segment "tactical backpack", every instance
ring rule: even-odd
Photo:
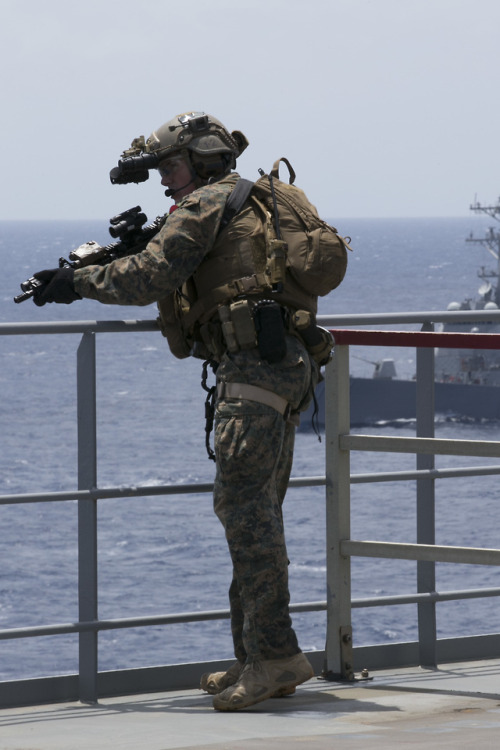
[[[252,186],[252,194],[263,203],[274,217],[274,224],[278,239],[282,239],[286,244],[286,266],[294,280],[310,295],[325,296],[342,282],[347,268],[347,248],[351,249],[348,243],[350,239],[341,237],[336,229],[320,218],[316,209],[308,199],[304,192],[293,184],[295,180],[295,172],[286,158],[281,158],[274,163],[270,175],[266,175],[260,169],[261,176]],[[279,178],[279,162],[285,162],[289,172],[289,184],[282,182]]]

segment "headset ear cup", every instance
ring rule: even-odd
[[[192,154],[192,163],[197,175],[203,180],[207,180],[214,177],[219,177],[225,174],[235,166],[235,159],[230,157],[230,155],[221,153],[212,156],[202,157],[196,154]]]

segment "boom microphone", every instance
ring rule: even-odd
[[[165,190],[165,196],[168,197],[173,197],[175,194],[184,189],[193,183],[195,178],[193,177],[189,182],[182,186],[176,189],[169,189]]]

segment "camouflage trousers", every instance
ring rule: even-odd
[[[214,490],[214,509],[224,528],[233,566],[233,578],[229,591],[232,633],[236,658],[241,662],[262,659],[284,658],[300,651],[289,613],[288,561],[283,522],[282,507],[292,466],[295,426],[285,420],[279,412],[268,406],[251,400],[219,400],[216,406],[215,429],[216,476]],[[289,336],[287,356],[280,364],[270,365],[261,361],[254,351],[237,353],[224,358],[217,372],[218,381],[247,383],[271,390],[289,401],[293,409],[306,408],[310,401],[316,380],[315,367],[299,341]]]

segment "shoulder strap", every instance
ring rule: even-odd
[[[240,212],[254,185],[252,181],[242,178],[240,178],[236,184],[228,198],[221,222],[220,226],[220,230],[224,229],[235,216]]]

